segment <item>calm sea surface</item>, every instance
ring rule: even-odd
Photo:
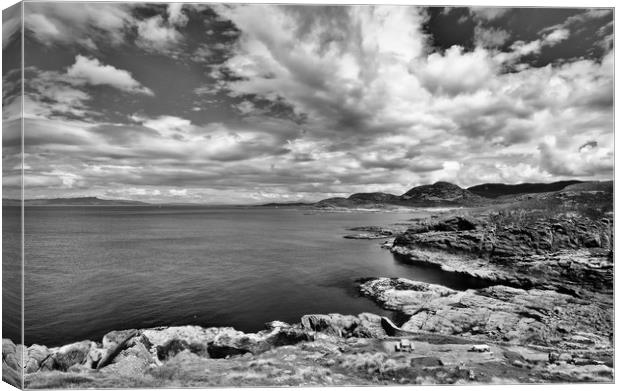
[[[25,214],[25,344],[37,343],[53,346],[84,339],[99,339],[110,330],[171,325],[232,326],[245,331],[261,330],[266,321],[277,320],[297,323],[303,314],[336,312],[346,314],[365,312],[388,314],[370,300],[359,295],[355,286],[356,278],[372,276],[399,276],[431,282],[446,282],[446,276],[441,271],[415,267],[401,263],[375,241],[342,239],[347,227],[403,222],[413,217],[417,213],[324,213],[292,208],[109,207],[27,207]],[[19,288],[19,236],[9,232],[19,217],[19,208],[5,206],[3,237],[5,243],[3,281],[6,287]],[[4,309],[4,337],[18,338],[15,330],[18,324],[19,297],[3,291]]]

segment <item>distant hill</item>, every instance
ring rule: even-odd
[[[400,197],[388,193],[375,192],[371,193],[355,193],[347,198],[341,197],[336,197],[322,200],[316,203],[315,206],[320,207],[336,207],[349,208],[365,206],[382,205],[389,205],[398,204],[400,200]]]
[[[411,204],[469,204],[482,201],[481,197],[452,183],[439,181],[431,185],[425,185],[414,187],[401,196],[400,199]]]
[[[310,206],[314,204],[310,202],[280,202],[282,203],[275,202],[271,202],[273,203],[269,203],[256,205],[258,207],[295,207]]]
[[[573,180],[561,181],[550,183],[525,183],[510,185],[511,184],[493,183],[487,183],[470,187],[467,190],[476,195],[489,198],[497,198],[502,196],[511,195],[531,193],[539,193],[559,191],[571,185],[582,183],[581,181]]]
[[[130,206],[149,205],[148,203],[129,200],[114,200],[102,199],[95,197],[79,197],[75,198],[65,198],[43,199],[30,199],[24,200],[24,205],[27,206],[123,206],[125,205]],[[8,206],[18,206],[21,204],[20,200],[10,199],[3,199],[3,205]]]
[[[434,184],[418,186],[411,189],[404,194],[400,196],[387,193],[376,192],[372,193],[355,193],[347,198],[339,197],[331,198],[320,201],[314,205],[318,207],[341,207],[345,208],[367,206],[395,205],[398,206],[425,206],[448,205],[469,205],[482,202],[482,198],[456,185],[446,182],[438,182]]]
[[[356,193],[351,196],[347,199],[362,203],[368,203],[366,202],[375,203],[388,203],[398,201],[400,197],[392,194],[379,192],[375,192],[371,193]]]
[[[356,193],[346,198],[338,197],[321,200],[313,206],[323,208],[349,208],[395,206],[413,206],[417,207],[440,206],[480,206],[501,203],[518,201],[523,195],[541,193],[582,192],[594,191],[613,192],[613,181],[601,182],[594,181],[586,182],[573,180],[548,183],[525,183],[513,185],[497,183],[491,183],[483,184],[464,189],[452,183],[439,181],[433,184],[417,186],[412,188],[400,196],[387,193],[376,192],[372,193]]]

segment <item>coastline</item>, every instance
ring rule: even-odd
[[[459,209],[410,220],[405,227],[354,227],[352,239],[371,239],[406,262],[427,265],[475,282],[476,288],[461,290],[404,278],[371,277],[359,280],[359,291],[385,309],[397,312],[402,322],[396,325],[381,316],[365,312],[359,315],[313,314],[303,316],[298,323],[269,322],[261,332],[246,333],[227,327],[174,326],[109,332],[98,342],[87,340],[52,348],[39,345],[24,347],[3,339],[4,380],[18,382],[20,367],[25,369],[25,384],[30,388],[107,387],[343,385],[587,382],[612,382],[614,378],[613,309],[613,216],[605,212],[593,217],[582,211],[562,209],[544,213],[518,205],[508,210]],[[411,351],[396,348],[406,340],[414,344]]]

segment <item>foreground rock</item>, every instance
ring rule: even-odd
[[[392,323],[371,313],[354,316],[337,314],[321,315],[304,315],[300,324],[292,325],[277,321],[269,323],[266,330],[256,333],[243,333],[230,328],[204,328],[193,326],[117,331],[106,334],[101,344],[87,341],[49,349],[51,365],[41,365],[25,374],[25,385],[29,388],[201,387],[212,386],[295,386],[419,384],[512,383],[583,381],[611,381],[614,371],[607,363],[592,357],[572,355],[568,362],[562,355],[554,355],[535,347],[519,347],[490,343],[481,351],[475,351],[478,339],[450,338],[441,334],[409,333],[404,334],[413,342],[413,351],[399,351],[395,348],[401,339],[388,336],[381,324]],[[3,339],[3,365],[17,373],[21,364],[14,353],[24,351],[24,347]],[[97,370],[97,361],[124,341],[122,349],[109,364]],[[32,358],[28,352],[26,359]]]
[[[523,346],[534,345],[563,350],[584,349],[595,351],[607,351],[613,348],[613,298],[602,294],[586,300],[553,291],[539,290],[523,290],[499,285],[486,288],[457,291],[442,286],[402,279],[380,278],[367,281],[360,286],[361,291],[387,308],[399,311],[410,317],[401,327],[405,331],[435,333],[446,335],[454,335],[498,342],[506,342]]]

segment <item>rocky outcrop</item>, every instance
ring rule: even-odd
[[[515,383],[589,381],[610,381],[613,377],[613,355],[597,350],[586,353],[575,351],[550,351],[534,346],[518,346],[489,342],[482,345],[478,339],[455,338],[448,335],[413,332],[392,337],[372,329],[381,323],[381,318],[372,314],[353,316],[336,314],[322,315],[305,316],[300,324],[292,325],[281,322],[269,322],[266,330],[253,334],[244,334],[229,328],[172,327],[140,330],[134,335],[132,330],[109,333],[95,349],[112,349],[128,339],[122,350],[109,365],[97,370],[74,364],[67,372],[56,369],[42,369],[26,374],[25,383],[27,388],[113,388],[271,386],[304,386],[419,384],[450,384],[508,382]],[[420,292],[454,295],[448,290],[401,281],[396,285],[402,290],[417,286]],[[241,350],[224,358],[214,359],[207,349],[215,340],[217,345]],[[272,341],[268,349],[251,353],[255,341]],[[4,341],[6,357],[21,349],[8,341]],[[412,351],[397,349],[402,337],[407,337]],[[294,339],[284,341],[272,338],[282,332]],[[372,337],[360,337],[361,332],[365,327]],[[593,337],[583,335],[577,340],[581,343]],[[49,351],[72,351],[61,347]]]
[[[556,349],[613,349],[612,331],[613,327],[613,302],[609,295],[599,295],[583,299],[549,290],[523,290],[499,285],[476,290],[458,291],[437,285],[403,279],[380,278],[360,284],[361,291],[388,309],[397,310],[410,317],[401,327],[405,331],[422,332],[480,338],[498,342],[509,342],[513,344],[546,346]]]
[[[28,373],[44,371],[77,372],[95,369],[119,374],[137,373],[151,366],[170,360],[179,354],[186,352],[205,358],[218,359],[247,354],[256,355],[277,347],[313,341],[317,333],[345,338],[355,337],[364,338],[377,338],[385,336],[379,316],[367,312],[358,316],[334,314],[324,315],[307,315],[303,317],[300,324],[294,325],[275,321],[267,324],[267,329],[254,333],[245,333],[230,327],[218,327],[204,328],[197,326],[164,327],[138,330],[113,331],[105,335],[100,344],[90,341],[82,341],[59,347],[49,348],[39,345],[33,345],[26,349],[23,345],[15,345],[9,340],[3,340],[3,361],[11,368]]]
[[[432,248],[474,254],[495,258],[510,258],[547,253],[564,249],[595,248],[610,249],[612,242],[612,221],[607,218],[596,221],[583,217],[577,218],[539,218],[532,221],[512,222],[491,221],[483,225],[469,218],[459,217],[453,217],[446,220],[428,224],[416,224],[395,239],[395,246],[402,246]]]
[[[302,327],[307,330],[317,331],[325,334],[348,338],[352,337],[363,338],[378,338],[385,337],[386,333],[381,324],[381,318],[377,315],[369,313],[364,313],[357,316],[335,314],[323,315],[304,315],[301,320]]]
[[[454,217],[443,221],[417,223],[395,238],[391,250],[405,261],[433,265],[452,272],[462,273],[475,278],[484,279],[492,283],[525,288],[535,287],[575,293],[585,289],[600,291],[609,290],[613,288],[613,260],[611,256],[613,238],[612,221],[609,217],[596,221],[586,218],[559,218],[551,219],[541,218],[515,223],[498,223],[491,219],[483,224],[476,220],[460,217]]]
[[[394,236],[395,232],[393,230],[378,226],[365,226],[363,227],[359,227],[349,228],[350,232],[351,231],[363,232],[356,234],[348,234],[343,236],[343,238],[348,239],[385,239]]]

